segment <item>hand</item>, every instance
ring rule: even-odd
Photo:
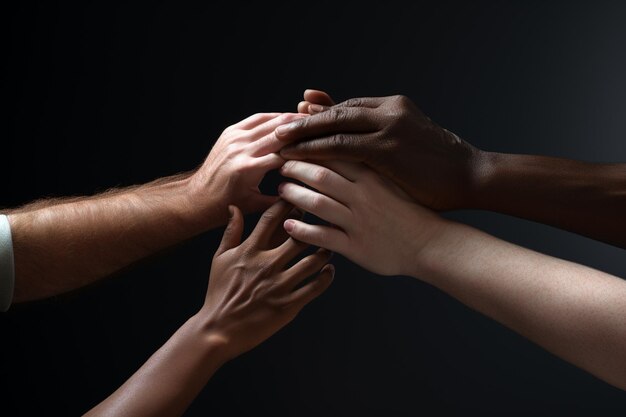
[[[232,205],[229,209],[231,216],[220,246],[214,256],[205,303],[199,314],[205,321],[210,336],[223,342],[227,350],[227,360],[251,349],[269,337],[292,320],[304,306],[325,291],[331,283],[334,275],[334,266],[327,264],[332,253],[322,249],[302,259],[289,268],[288,263],[309,245],[288,238],[279,247],[273,247],[276,236],[281,234],[282,224],[288,217],[292,206],[280,200],[266,211],[249,237],[241,244],[241,239],[244,225],[242,212]],[[317,277],[303,284],[305,279],[318,272]]]
[[[258,187],[266,173],[281,166],[284,161],[277,153],[284,144],[276,139],[274,132],[276,127],[304,116],[292,113],[258,113],[225,129],[215,144],[202,166],[195,172],[190,181],[192,198],[191,207],[198,208],[198,216],[207,218],[206,212],[209,208],[213,216],[219,217],[217,224],[225,224],[227,217],[227,208],[229,204],[237,205],[246,213],[264,210],[277,201],[278,197],[261,194]]]
[[[333,226],[311,225],[295,219],[289,219],[284,222],[285,229],[294,239],[340,253],[352,261],[373,272],[384,275],[411,275],[415,269],[411,266],[418,260],[421,251],[447,222],[431,211],[416,204],[393,184],[362,164],[335,161],[326,162],[324,167],[301,161],[287,161],[281,168],[281,175],[303,182],[314,190],[289,182],[281,184],[278,190],[281,198],[308,212],[330,223]]]
[[[420,203],[436,210],[446,210],[471,206],[472,191],[481,162],[480,151],[450,132],[438,126],[427,117],[407,98],[403,96],[352,99],[331,107],[332,99],[325,93],[314,90],[307,90],[304,101],[298,105],[300,111],[308,111],[313,116],[300,119],[277,129],[276,134],[279,139],[292,144],[282,149],[280,153],[284,159],[313,160],[332,160],[337,159],[356,162],[362,162],[393,181]]]

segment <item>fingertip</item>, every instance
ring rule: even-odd
[[[288,233],[292,233],[295,228],[295,221],[292,219],[288,219],[284,221],[283,226],[286,232]]]
[[[330,274],[330,278],[333,279],[335,275],[336,270],[334,265],[332,264],[327,264],[322,270],[322,272],[326,272],[326,273]]]
[[[289,136],[287,135],[293,130],[295,126],[294,122],[290,122],[290,123],[283,124],[277,127],[274,132],[276,136],[280,141],[281,137]]]
[[[300,101],[297,106],[298,113],[304,114],[308,114],[308,109],[309,103],[306,101]]]
[[[297,160],[301,159],[298,148],[298,147],[297,143],[296,145],[292,145],[286,146],[285,147],[281,149],[279,153],[282,158],[288,160]]]

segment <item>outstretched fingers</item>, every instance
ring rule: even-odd
[[[313,279],[287,296],[285,302],[299,310],[323,293],[328,288],[332,282],[335,274],[335,268],[331,263],[322,268],[318,276]]]
[[[297,287],[298,285],[309,277],[318,272],[324,266],[328,263],[332,256],[332,252],[325,249],[320,249],[314,253],[304,258],[297,262],[297,263],[281,273],[280,282],[290,291]]]

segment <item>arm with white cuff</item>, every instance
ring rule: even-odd
[[[13,297],[15,276],[14,263],[13,247],[10,224],[6,215],[0,215],[0,311],[5,312],[10,308]]]

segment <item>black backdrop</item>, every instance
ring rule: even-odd
[[[8,208],[44,196],[82,195],[192,169],[202,161],[223,128],[257,111],[293,111],[305,87],[323,88],[340,100],[355,96],[406,94],[435,120],[482,148],[496,151],[543,154],[612,163],[626,160],[626,5],[622,2],[517,2],[445,2],[365,3],[279,2],[245,6],[231,2],[220,5],[152,2],[149,6],[86,2],[74,5],[45,2],[20,3],[4,13],[10,30],[3,85],[8,118],[1,149],[2,173],[0,204]],[[433,288],[409,278],[379,278],[336,256],[337,278],[329,291],[265,344],[221,368],[190,408],[187,415],[253,416],[512,415],[626,415],[626,394],[557,358]],[[212,254],[222,233],[219,229],[172,249],[94,287],[46,301],[16,307],[0,316],[2,415],[78,415],[104,398],[123,382],[202,304]],[[625,252],[563,231],[498,214],[465,211],[445,214],[522,245],[626,277]]]

